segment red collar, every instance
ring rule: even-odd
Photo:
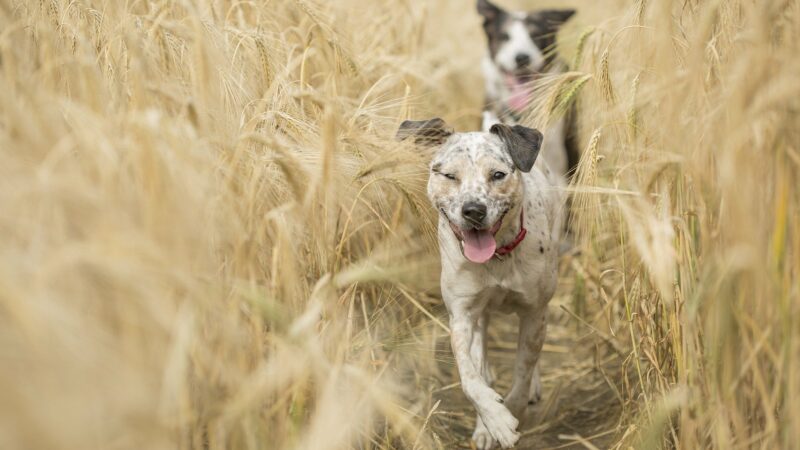
[[[520,230],[514,240],[510,243],[502,247],[496,249],[495,253],[495,257],[504,256],[512,252],[524,239],[527,233],[527,231],[524,226],[524,210],[525,209],[521,208],[520,217]]]

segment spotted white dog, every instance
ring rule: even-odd
[[[527,109],[532,97],[531,85],[536,78],[545,73],[553,74],[563,72],[566,66],[555,58],[555,44],[557,31],[576,11],[571,9],[552,9],[529,12],[507,11],[486,0],[478,0],[477,8],[483,19],[483,27],[487,40],[488,48],[481,65],[485,80],[486,101],[483,116],[483,130],[487,132],[494,123],[516,124]],[[546,130],[542,153],[552,169],[565,176],[577,162],[577,152],[568,128],[571,124],[562,118],[554,123]]]
[[[398,139],[414,138],[418,145],[434,146],[436,150],[430,166],[428,193],[430,199],[439,212],[438,238],[441,256],[441,292],[450,316],[451,342],[464,392],[476,409],[478,416],[473,438],[479,450],[491,449],[497,441],[504,448],[512,447],[519,439],[517,427],[529,403],[538,400],[540,393],[537,364],[544,340],[546,307],[556,288],[558,255],[557,251],[562,225],[563,193],[556,173],[538,156],[543,137],[539,131],[521,126],[495,125],[487,132],[453,133],[440,118],[426,121],[405,121],[398,132]],[[519,338],[513,385],[504,398],[494,390],[486,354],[486,334],[489,308],[519,315]]]

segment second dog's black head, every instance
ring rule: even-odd
[[[552,9],[527,12],[518,12],[506,11],[486,0],[478,0],[477,7],[484,20],[483,27],[487,37],[490,57],[493,63],[505,74],[523,78],[528,77],[542,71],[554,58],[554,47],[556,34],[560,26],[576,12],[572,9]]]

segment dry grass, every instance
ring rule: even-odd
[[[483,91],[478,65],[482,44],[477,17],[460,1],[204,1],[0,0],[0,448],[95,449],[140,448],[443,448],[466,437],[441,415],[438,390],[451,379],[452,358],[446,347],[446,315],[438,298],[433,216],[424,196],[425,155],[390,139],[402,119],[441,116],[461,130],[477,127]],[[642,0],[628,6],[609,0],[585,8],[560,37],[572,72],[539,86],[541,102],[531,112],[531,123],[545,123],[577,99],[583,157],[573,190],[580,254],[564,264],[566,319],[604,351],[626,355],[609,378],[607,362],[574,370],[596,370],[625,404],[625,415],[607,433],[620,448],[796,448],[800,438],[800,272],[800,4],[797,0],[733,1]],[[577,430],[566,441],[587,446],[586,435]]]

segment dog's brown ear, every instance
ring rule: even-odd
[[[485,21],[489,22],[495,20],[503,11],[502,9],[493,4],[487,0],[477,0],[477,9],[480,15],[484,17]]]
[[[448,126],[441,118],[434,118],[429,120],[417,121],[407,120],[402,123],[399,128],[396,135],[396,139],[400,141],[413,137],[416,144],[428,146],[434,146],[443,144],[453,133],[453,129]]]
[[[537,15],[549,30],[556,31],[577,12],[573,9],[548,9],[546,10],[537,11]]]
[[[490,132],[496,135],[504,142],[513,161],[517,168],[523,172],[530,172],[535,162],[540,150],[542,144],[543,136],[541,132],[535,129],[517,125],[510,127],[504,124],[495,124],[490,128]]]

